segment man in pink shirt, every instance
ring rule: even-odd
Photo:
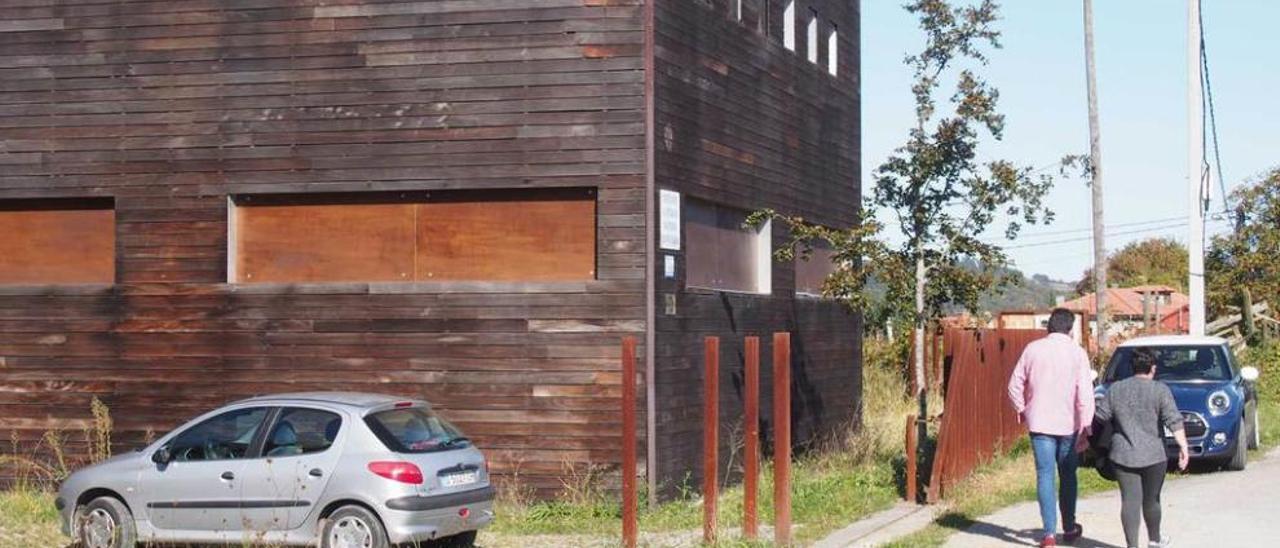
[[[1009,397],[1020,419],[1029,429],[1036,467],[1038,500],[1044,527],[1040,546],[1056,546],[1057,514],[1060,507],[1064,528],[1063,540],[1068,543],[1080,538],[1084,530],[1075,520],[1078,457],[1075,443],[1086,435],[1085,431],[1092,423],[1094,407],[1091,367],[1087,352],[1069,336],[1076,316],[1068,310],[1060,308],[1053,311],[1048,322],[1049,335],[1027,345],[1016,365],[1008,386]],[[1054,497],[1055,470],[1061,475],[1060,496]]]

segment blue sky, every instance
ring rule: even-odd
[[[1174,221],[1133,224],[1187,216],[1186,171],[1186,2],[1182,0],[1097,0],[1094,7],[1108,249],[1116,249],[1133,240],[1168,235],[1186,241],[1187,228]],[[1066,154],[1088,153],[1088,135],[1081,0],[1004,0],[1001,11],[1002,50],[995,51],[983,73],[1000,90],[1002,111],[1008,117],[1004,141],[983,148],[984,159],[1002,158],[1035,168],[1052,164]],[[1269,0],[1203,0],[1205,29],[1225,178],[1229,189],[1280,163],[1280,29],[1280,2]],[[919,48],[920,34],[915,21],[896,0],[862,0],[862,82],[864,189],[872,172],[904,138],[913,120],[909,71],[901,62],[904,55]],[[1053,225],[1029,227],[1008,252],[1017,268],[1072,281],[1091,263],[1089,188],[1079,179],[1059,179],[1048,199],[1057,216]],[[1213,188],[1214,209],[1221,209],[1217,182]],[[1210,223],[1210,232],[1227,228],[1227,223]]]

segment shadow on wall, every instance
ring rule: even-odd
[[[808,374],[814,365],[806,346],[807,336],[799,328],[794,302],[785,323],[778,331],[791,332],[791,422],[793,450],[798,454],[815,447],[823,437],[823,420],[826,415],[826,407],[821,393]],[[766,390],[762,383],[760,398],[761,415],[759,427],[762,451],[772,451],[771,427],[772,392]],[[745,357],[743,346],[740,341],[734,340],[735,358],[729,377],[739,402],[744,401]],[[762,378],[772,378],[772,332],[760,334],[760,373]],[[721,292],[719,296],[729,327],[729,331],[740,338],[750,334],[741,333],[735,307],[727,294]]]

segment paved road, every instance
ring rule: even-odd
[[[1241,546],[1267,546],[1280,539],[1280,450],[1274,450],[1267,457],[1254,460],[1243,473],[1219,472],[1198,474],[1166,483],[1163,495],[1163,531],[1171,536],[1176,546],[1182,548],[1199,547],[1222,548]],[[1035,531],[1039,526],[1038,508],[1033,502],[1012,507],[981,519],[979,524],[966,531],[954,535],[945,546],[959,548],[1013,546],[1034,546]],[[1081,500],[1078,509],[1079,518],[1085,529],[1085,537],[1075,546],[1087,548],[1126,547],[1119,519],[1119,493],[1114,491]],[[1141,546],[1147,546],[1144,532]],[[1082,468],[1081,473],[1095,473]]]

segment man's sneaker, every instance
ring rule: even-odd
[[[1162,540],[1158,541],[1153,541],[1149,542],[1149,548],[1168,548],[1172,546],[1172,539],[1167,535],[1162,535]]]
[[[1057,545],[1056,539],[1054,535],[1048,535],[1043,537],[1039,544],[1039,548],[1052,547],[1056,547]]]
[[[1063,542],[1066,544],[1071,544],[1080,539],[1083,535],[1083,526],[1077,523],[1067,528],[1063,535]]]

